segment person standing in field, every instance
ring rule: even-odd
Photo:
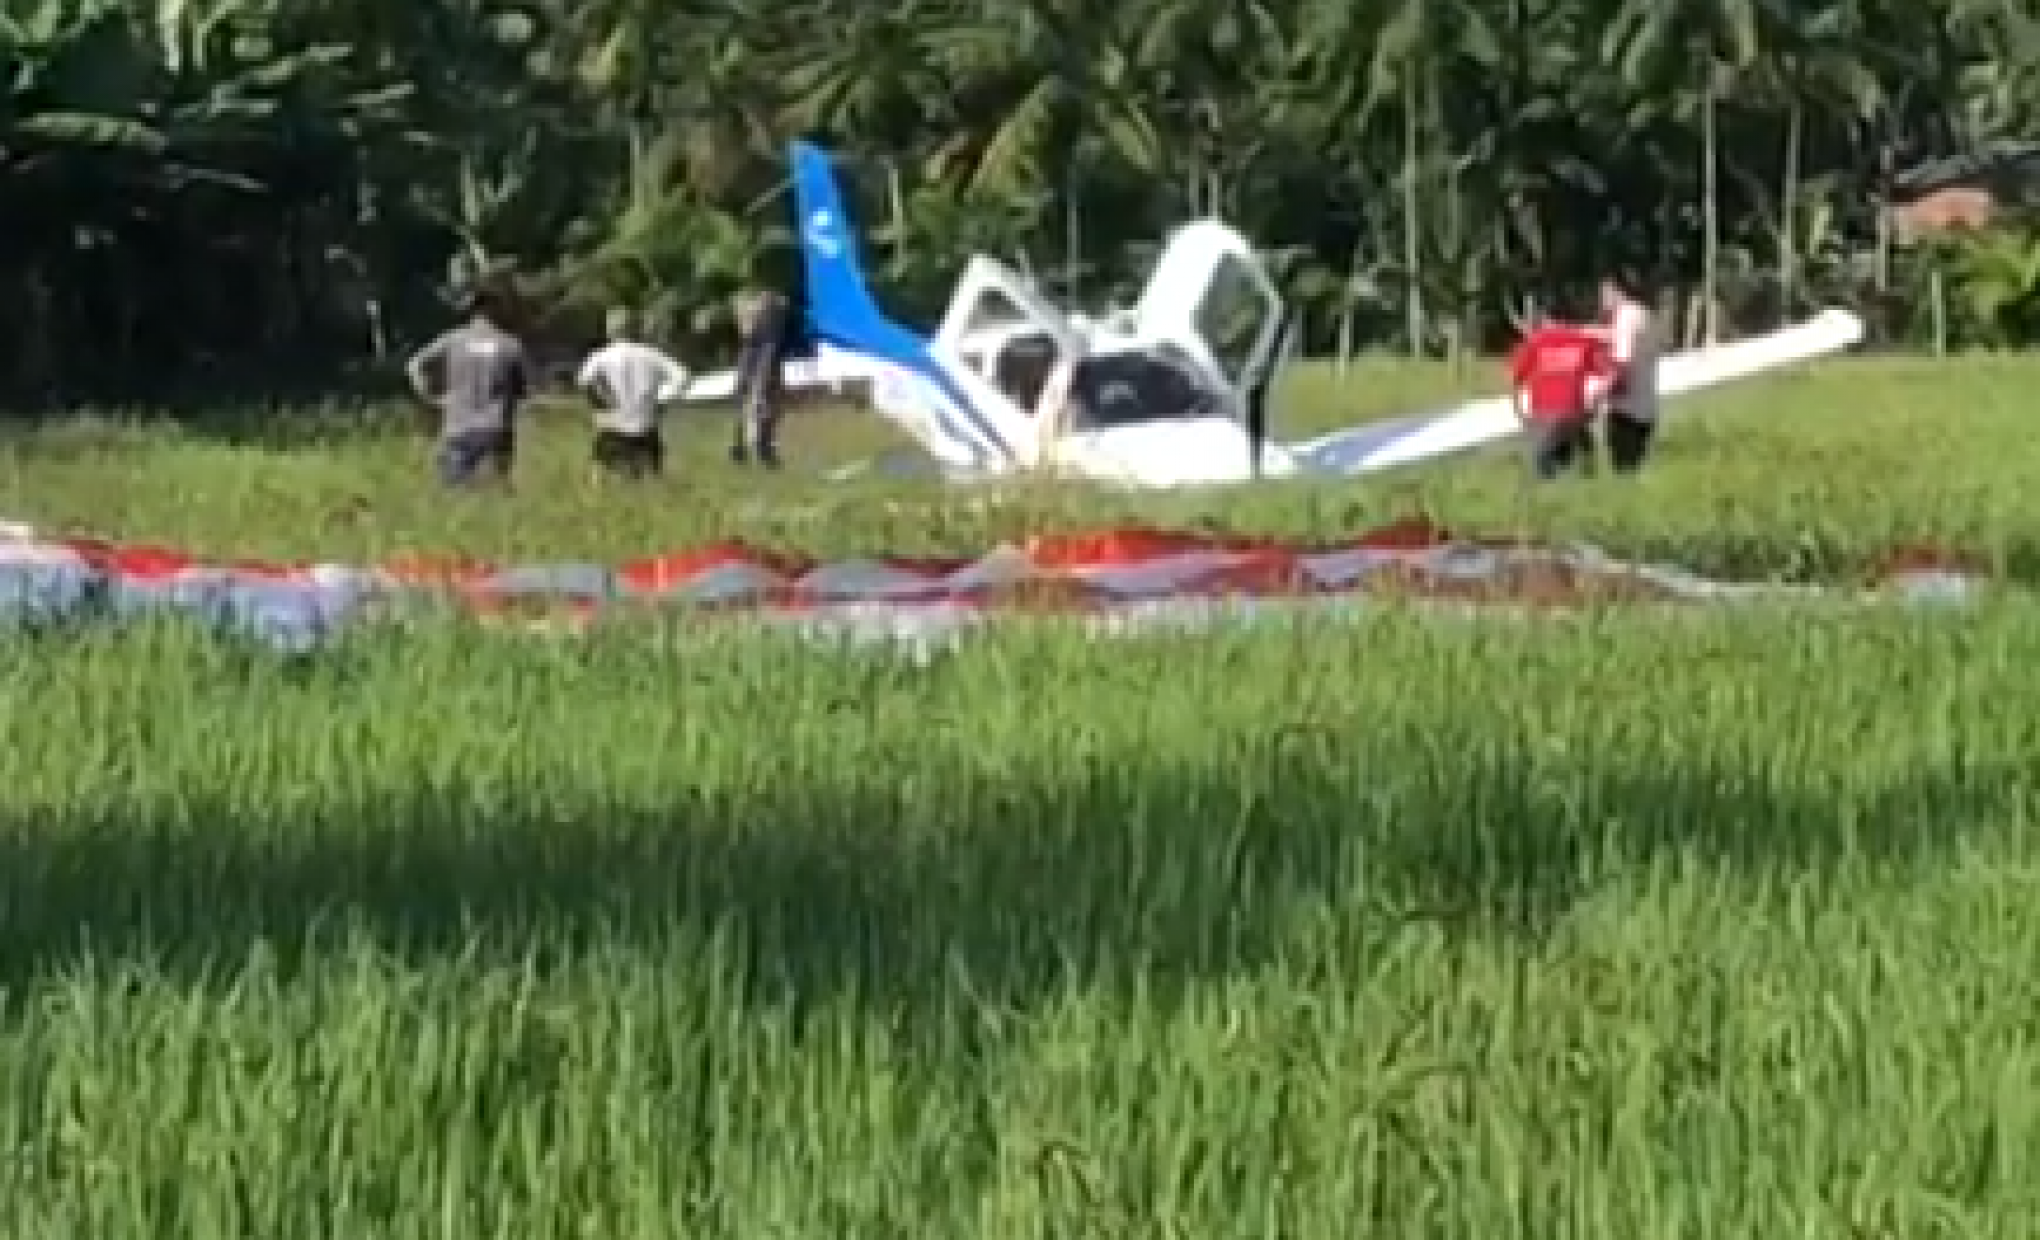
[[[1614,372],[1605,421],[1605,432],[1612,469],[1620,475],[1640,472],[1653,444],[1659,416],[1658,361],[1660,344],[1652,313],[1623,281],[1611,277],[1603,281],[1600,292],[1604,337],[1611,348]]]
[[[738,296],[735,308],[741,343],[736,372],[738,411],[737,437],[731,452],[732,460],[740,464],[754,461],[772,470],[780,467],[777,436],[784,398],[784,366],[791,325],[791,303],[786,296],[767,289],[751,289]]]
[[[630,313],[620,309],[611,311],[607,323],[608,342],[585,359],[577,379],[596,409],[592,455],[597,474],[628,480],[643,480],[659,476],[664,470],[665,450],[660,424],[663,407],[680,398],[689,380],[688,371],[670,356],[636,338]]]
[[[1514,351],[1509,362],[1514,408],[1530,442],[1531,469],[1538,480],[1556,479],[1577,464],[1591,472],[1595,446],[1592,427],[1595,415],[1615,373],[1611,344],[1596,330],[1555,321],[1542,321],[1533,326]]]
[[[489,291],[476,291],[463,300],[468,321],[438,336],[409,359],[405,374],[418,397],[441,411],[436,463],[442,482],[459,487],[476,481],[507,482],[514,459],[516,422],[523,403],[530,397],[534,384],[531,362],[523,342],[503,327],[500,299]]]

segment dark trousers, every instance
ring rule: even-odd
[[[732,450],[732,458],[741,464],[754,461],[769,468],[778,468],[780,461],[777,444],[777,435],[780,418],[779,401],[775,395],[759,394],[746,397],[740,408],[738,438]]]
[[[597,429],[593,442],[592,455],[596,466],[607,475],[630,480],[640,480],[657,477],[663,472],[665,451],[662,437],[657,430],[635,434],[609,429]]]
[[[1654,438],[1656,426],[1654,420],[1640,420],[1627,416],[1618,410],[1611,410],[1605,420],[1605,430],[1611,466],[1616,474],[1630,475],[1640,471],[1648,457]]]
[[[1577,466],[1590,473],[1593,469],[1596,447],[1591,418],[1582,417],[1574,420],[1533,424],[1528,429],[1531,470],[1538,480],[1551,480],[1561,477]]]
[[[478,481],[499,482],[507,480],[514,460],[514,436],[508,429],[456,431],[441,438],[436,455],[436,465],[441,481],[450,486],[464,486]]]
[[[1532,472],[1540,481],[1558,478],[1578,467],[1591,475],[1596,461],[1596,440],[1591,417],[1574,421],[1531,426],[1529,440]],[[1611,470],[1620,476],[1639,473],[1647,459],[1655,436],[1655,422],[1629,417],[1611,410],[1602,421]]]
[[[769,468],[777,468],[779,464],[777,437],[783,402],[783,348],[775,333],[746,341],[738,362],[738,414],[737,438],[732,450],[732,459],[740,463],[755,461]]]

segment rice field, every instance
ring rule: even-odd
[[[15,639],[0,692],[0,1233],[10,1237],[459,1239],[1284,1237],[1902,1240],[2040,1235],[2040,608],[2017,587],[1971,611],[1751,608],[1450,619],[1388,607],[1350,626],[1097,643],[1052,626],[1017,627],[924,667],[761,637],[545,642],[444,626],[362,638],[308,661],[273,660],[172,625]],[[2023,579],[2040,523],[2028,361],[1854,362],[1703,398],[1671,431],[1656,475],[1524,493],[1506,455],[1368,487],[1287,488],[1147,504],[1148,522],[1325,535],[1420,510],[1475,531],[1522,529],[1725,571],[1842,580],[1900,541],[1956,542]],[[568,410],[530,448],[516,496],[444,498],[424,484],[420,446],[366,426],[291,445],[279,426],[174,430],[105,418],[15,434],[0,450],[0,515],[230,553],[342,557],[449,548],[505,558],[619,557],[727,535],[814,550],[976,549],[1010,532],[1116,523],[1136,501],[1041,490],[976,495],[741,476],[715,460],[721,426],[695,427],[678,477],[637,493],[591,487]],[[1300,385],[1311,419],[1386,411],[1484,377],[1388,368]],[[803,467],[876,447],[867,429],[817,412],[789,429]]]

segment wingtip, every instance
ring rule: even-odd
[[[1823,317],[1850,339],[1850,343],[1860,343],[1867,334],[1867,325],[1862,316],[1846,308],[1840,307],[1830,307],[1824,312]]]

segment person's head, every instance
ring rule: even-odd
[[[500,325],[503,315],[502,300],[499,294],[491,288],[478,286],[467,291],[461,299],[461,308],[463,315],[473,322],[493,326]]]
[[[755,333],[765,314],[767,306],[765,291],[751,286],[739,292],[735,299],[735,319],[739,332],[747,337]]]
[[[771,322],[783,303],[781,296],[766,287],[750,287],[738,294],[736,301],[736,320],[739,331],[747,337],[754,335]]]
[[[627,308],[616,307],[609,310],[605,318],[605,332],[610,341],[622,341],[628,339],[634,332],[633,316]]]
[[[1521,323],[1521,330],[1526,333],[1549,327],[1561,326],[1571,321],[1568,311],[1577,308],[1579,302],[1577,288],[1569,290],[1554,290],[1551,296],[1528,299]]]
[[[1599,297],[1600,309],[1604,315],[1612,314],[1622,306],[1637,300],[1634,282],[1619,275],[1611,274],[1601,280],[1599,288]]]

